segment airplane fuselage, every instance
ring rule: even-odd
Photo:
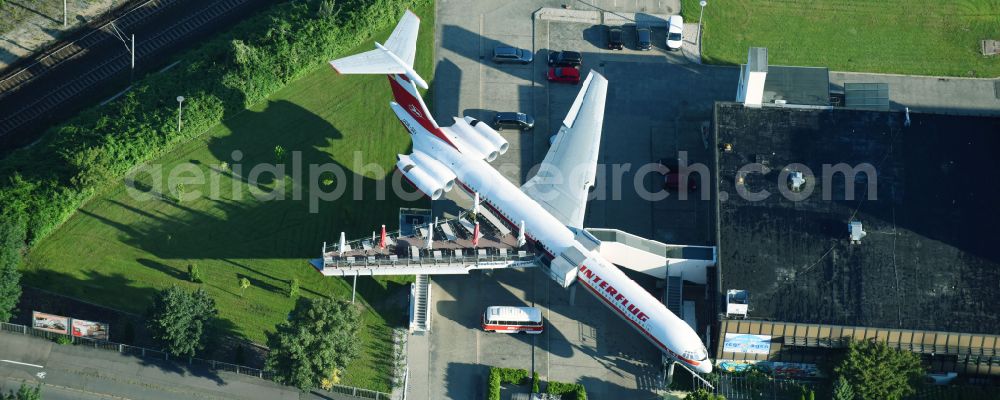
[[[457,185],[470,194],[477,193],[484,205],[490,208],[516,231],[522,222],[526,223],[525,236],[551,260],[573,246],[588,258],[578,266],[576,280],[592,294],[629,323],[655,346],[675,359],[700,372],[710,372],[712,367],[703,344],[692,328],[666,308],[663,304],[619,269],[596,253],[586,250],[576,238],[576,234],[538,203],[481,158],[460,151],[447,128],[440,128],[430,115],[419,96],[414,96],[415,90],[402,75],[388,75],[396,101],[391,106],[406,129],[410,132],[414,148],[431,155],[455,173]]]

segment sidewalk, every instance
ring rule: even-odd
[[[0,29],[9,28],[0,33],[0,71],[18,60],[43,49],[48,45],[60,39],[95,18],[124,3],[122,0],[77,0],[68,2],[68,25],[64,27],[62,22],[62,6],[56,2],[17,2],[9,1],[0,7],[0,17],[9,19],[0,24]]]

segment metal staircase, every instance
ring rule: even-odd
[[[430,282],[430,275],[416,275],[416,282],[413,284],[411,294],[411,307],[410,332],[426,332],[430,331],[430,319],[429,310],[431,285]]]
[[[668,309],[679,317],[683,318],[683,302],[682,297],[683,281],[680,276],[668,276],[667,279],[665,293],[665,303]]]

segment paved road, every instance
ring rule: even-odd
[[[198,368],[189,368],[182,364],[126,356],[110,351],[93,349],[80,346],[58,345],[45,339],[0,332],[0,383],[7,389],[15,389],[23,381],[33,386],[41,382],[44,399],[66,399],[255,399],[278,400],[307,399],[342,399],[333,395],[315,396],[265,380],[241,375]]]

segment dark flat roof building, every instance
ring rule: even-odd
[[[716,166],[718,189],[717,226],[721,293],[729,289],[747,289],[750,295],[749,318],[790,322],[994,334],[1000,333],[1000,187],[1000,119],[949,115],[913,114],[908,127],[901,112],[840,109],[747,108],[735,103],[717,103],[715,113]],[[829,174],[831,166],[841,163],[854,167],[870,164],[876,174]],[[850,221],[860,222],[859,242],[851,242],[848,226]],[[758,193],[766,189],[771,195],[757,202],[743,197],[740,192]],[[765,167],[766,173],[741,168],[755,163]]]

